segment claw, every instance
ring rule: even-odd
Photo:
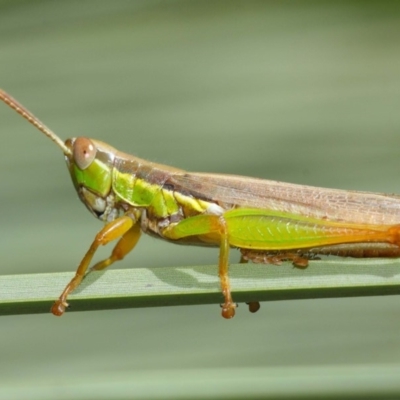
[[[222,311],[221,313],[223,318],[228,319],[230,319],[234,317],[235,315],[235,309],[237,308],[237,304],[235,303],[225,303],[221,305],[222,309]]]
[[[60,300],[57,300],[53,305],[51,308],[51,311],[53,315],[58,316],[62,316],[67,308],[68,308],[68,303],[64,302]]]

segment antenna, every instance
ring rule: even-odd
[[[9,106],[48,137],[60,147],[65,155],[71,155],[72,153],[71,151],[60,138],[29,111],[17,101],[7,93],[0,89],[0,99],[6,103]]]

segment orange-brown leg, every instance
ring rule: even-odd
[[[66,307],[68,307],[67,298],[70,293],[78,287],[84,277],[95,252],[100,245],[104,245],[116,239],[121,238],[115,247],[111,257],[95,265],[96,269],[103,269],[116,260],[121,258],[129,252],[138,241],[140,230],[136,233],[139,228],[135,222],[129,216],[123,216],[104,226],[102,230],[97,234],[89,249],[82,260],[77,269],[75,275],[65,288],[58,300],[52,305],[51,312],[57,316],[61,316],[65,311]],[[129,242],[129,239],[133,240],[133,244]]]
[[[99,271],[104,269],[108,267],[116,261],[122,260],[136,245],[140,237],[141,232],[140,228],[140,224],[136,223],[122,236],[113,249],[111,256],[97,263],[89,269],[88,273],[95,271]]]
[[[235,309],[237,308],[237,304],[233,302],[231,292],[231,290],[228,272],[229,272],[229,245],[228,234],[225,220],[221,216],[218,220],[219,230],[221,237],[219,260],[219,275],[221,287],[225,302],[221,305],[222,309],[222,316],[227,319],[233,318],[235,315]]]

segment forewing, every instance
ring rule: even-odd
[[[213,201],[225,208],[240,207],[269,209],[303,215],[318,218],[325,218],[340,221],[346,221],[355,223],[382,224],[400,224],[400,196],[366,192],[349,191],[334,189],[327,189],[245,177],[231,175],[196,173],[183,173],[172,173],[167,182],[173,186],[175,190],[192,195],[197,198]]]

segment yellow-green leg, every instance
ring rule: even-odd
[[[218,268],[221,288],[224,298],[224,302],[221,306],[222,310],[222,316],[227,319],[234,317],[237,305],[232,301],[231,290],[228,272],[229,266],[229,252],[230,248],[228,231],[225,219],[221,216],[211,215],[200,215],[191,218],[187,218],[174,225],[170,225],[163,231],[163,235],[169,239],[176,240],[191,236],[218,237],[220,248]]]

